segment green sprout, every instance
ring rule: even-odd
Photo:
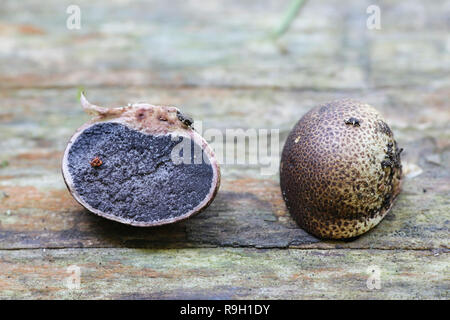
[[[81,95],[85,90],[83,86],[79,86],[78,88],[77,95],[77,100],[80,101]]]
[[[281,22],[281,23],[275,31],[271,34],[271,38],[276,39],[280,37],[285,33],[287,32],[293,21],[296,17],[300,11],[300,10],[306,2],[306,0],[292,0]]]

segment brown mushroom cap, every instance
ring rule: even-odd
[[[378,224],[388,212],[400,190],[402,171],[400,156],[401,149],[398,148],[392,132],[380,114],[371,106],[352,100],[346,99],[330,102],[312,109],[301,118],[290,133],[283,149],[280,167],[280,183],[283,196],[289,211],[300,227],[321,238],[338,239],[355,237],[369,230]]]
[[[185,219],[202,211],[213,201],[220,184],[220,170],[213,151],[202,137],[193,129],[176,107],[156,106],[143,103],[130,105],[125,107],[108,109],[90,104],[82,94],[81,101],[84,109],[95,117],[90,121],[79,128],[71,138],[66,148],[62,163],[62,173],[67,186],[74,198],[88,210],[100,216],[119,222],[136,226],[153,226],[171,223]]]

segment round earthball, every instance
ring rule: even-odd
[[[207,143],[193,128],[193,120],[174,107],[156,106],[144,103],[134,104],[118,108],[105,108],[90,104],[82,94],[81,100],[84,110],[94,116],[92,120],[80,127],[72,137],[67,145],[62,162],[63,177],[71,194],[83,207],[100,216],[119,222],[136,226],[153,226],[167,224],[188,218],[206,208],[213,200],[218,190],[220,182],[220,171],[214,153]]]
[[[318,237],[328,239],[339,239],[350,238],[363,234],[378,224],[388,212],[400,191],[402,176],[400,154],[402,150],[398,148],[393,133],[381,115],[371,106],[354,100],[347,99],[330,102],[314,108],[304,115],[290,132],[283,149],[280,166],[280,184],[283,197],[290,213],[301,228]]]

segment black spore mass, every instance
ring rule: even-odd
[[[177,137],[175,141],[168,135],[155,136],[147,135],[131,129],[121,124],[108,122],[96,124],[82,132],[70,148],[68,155],[68,168],[74,184],[75,189],[83,200],[95,209],[122,218],[142,222],[146,222],[177,217],[186,213],[197,206],[209,193],[213,177],[213,170],[202,150],[191,141],[191,163],[175,164],[171,159],[172,149],[181,141],[182,137]],[[201,150],[202,160],[200,164],[193,163],[196,150]],[[101,166],[93,167],[90,162],[97,156],[102,162]],[[181,149],[180,155],[184,154]]]

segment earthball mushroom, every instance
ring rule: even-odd
[[[83,207],[102,217],[134,226],[156,226],[175,222],[190,217],[204,209],[212,202],[218,190],[220,182],[220,170],[213,151],[201,135],[194,130],[192,119],[184,114],[176,107],[162,106],[140,103],[117,108],[107,108],[90,104],[83,94],[80,99],[84,110],[93,116],[92,120],[80,127],[71,138],[65,150],[62,163],[62,171],[65,182],[71,194]]]
[[[393,133],[381,115],[372,107],[367,104],[348,99],[326,103],[307,112],[297,123],[290,133],[284,146],[280,164],[280,183],[282,194],[289,212],[301,228],[318,237],[328,239],[339,239],[350,238],[363,234],[378,224],[388,212],[400,191],[402,179],[402,167],[400,157],[401,150],[397,145]]]

